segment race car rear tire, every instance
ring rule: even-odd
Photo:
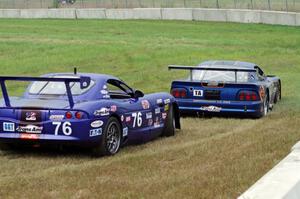
[[[258,117],[259,118],[263,117],[267,115],[269,111],[269,98],[266,96],[263,102],[262,109]]]
[[[103,132],[101,141],[100,142],[97,146],[93,148],[93,155],[99,157],[99,156],[108,155],[115,155],[119,151],[121,144],[122,133],[121,128],[119,121],[114,117],[110,117],[105,127]]]
[[[168,112],[168,114],[165,122],[165,126],[162,133],[162,136],[171,137],[169,136],[174,136],[175,134],[175,117],[174,112],[173,108],[174,109],[172,105],[170,105]]]

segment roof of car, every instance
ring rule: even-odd
[[[44,77],[59,76],[87,76],[91,78],[92,79],[97,80],[101,80],[105,81],[109,79],[118,79],[118,78],[111,75],[102,74],[90,73],[77,73],[76,75],[73,73],[51,73],[43,75]]]
[[[247,62],[238,61],[222,60],[209,60],[211,61],[206,61],[199,64],[198,66],[204,66],[210,68],[208,67],[228,68],[238,68],[255,69],[257,66],[258,65],[253,63]]]

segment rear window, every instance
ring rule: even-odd
[[[192,73],[193,81],[209,81],[228,82],[235,82],[235,72],[233,71],[227,71],[209,70],[193,70]],[[249,72],[237,72],[237,82],[249,82],[249,81],[251,78],[252,77]]]
[[[64,82],[46,82],[36,81],[34,82],[33,82],[29,89],[29,94],[42,95],[66,95],[66,87]],[[93,80],[92,80],[89,87],[82,89],[80,87],[80,83],[78,82],[72,82],[70,83],[71,91],[73,95],[80,95],[86,92],[91,89],[91,87],[95,84]],[[73,76],[52,76],[55,78],[76,78]]]

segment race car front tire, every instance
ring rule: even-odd
[[[93,148],[93,155],[99,157],[99,156],[110,155],[115,155],[119,151],[121,144],[121,140],[122,136],[121,131],[121,127],[119,122],[117,118],[113,117],[110,117],[106,125],[103,133],[102,138],[100,142],[97,146]]]

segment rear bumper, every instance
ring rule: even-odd
[[[181,113],[204,113],[225,114],[227,113],[241,115],[258,116],[262,112],[263,102],[259,101],[224,101],[206,100],[184,99],[178,99],[179,108]]]
[[[63,119],[57,133],[55,133],[57,125],[50,121],[45,122],[36,125],[43,128],[41,133],[35,133],[17,132],[17,127],[21,125],[18,120],[0,118],[0,143],[9,143],[32,144],[39,144],[56,145],[54,144],[63,145],[76,145],[86,147],[92,147],[98,144],[102,137],[102,127],[96,128],[91,127],[91,123],[95,120],[86,119],[80,120],[76,120],[74,119],[67,121],[71,123],[72,133],[69,135],[65,135],[62,128],[64,121]],[[15,125],[13,132],[9,132],[4,130],[4,123],[11,123]],[[91,130],[101,129],[97,135],[91,135]]]
[[[0,142],[3,143],[9,143],[22,144],[27,145],[25,144],[32,145],[38,144],[45,145],[70,145],[87,147],[91,147],[96,146],[101,138],[101,136],[98,136],[97,139],[91,140],[82,140],[79,138],[68,136],[57,136],[53,135],[37,134],[33,134],[7,133],[0,133]]]

